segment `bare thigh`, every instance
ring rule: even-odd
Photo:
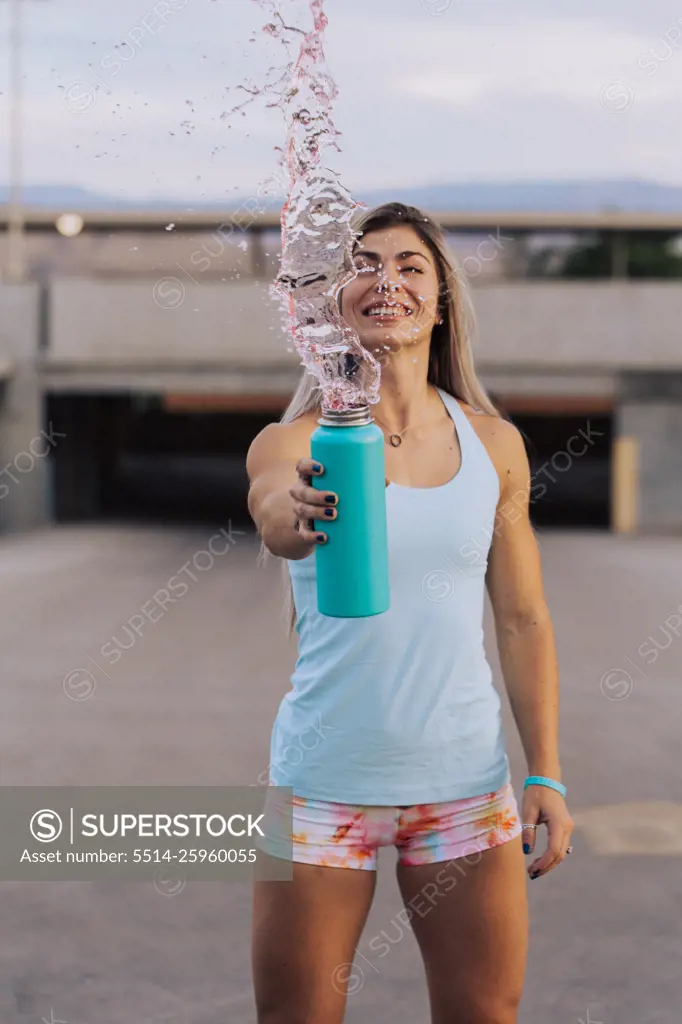
[[[341,1024],[344,1016],[348,975],[355,951],[367,918],[376,885],[376,872],[362,869],[336,868],[294,863],[292,881],[255,881],[253,895],[253,930],[252,953],[253,975],[259,1024]]]
[[[433,1024],[515,1024],[525,976],[528,936],[527,883],[520,836],[501,845],[466,858],[420,866],[397,865],[397,876],[405,907],[412,912],[411,924],[425,964]]]

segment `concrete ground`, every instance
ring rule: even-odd
[[[270,725],[295,658],[280,617],[280,577],[275,564],[257,568],[254,537],[234,534],[234,544],[199,573],[190,561],[227,523],[212,528],[110,526],[59,528],[0,541],[0,657],[3,663],[0,724],[0,781],[1,785],[253,784],[266,769]],[[577,829],[572,857],[555,872],[529,886],[533,933],[521,1020],[525,1024],[650,1024],[679,1021],[682,882],[680,723],[682,719],[682,629],[676,624],[682,599],[682,539],[616,539],[599,533],[541,535],[547,591],[557,633],[562,679],[562,761]],[[150,882],[1,883],[0,1022],[90,1024],[254,1024],[249,959],[250,888],[246,882],[192,882],[174,896],[163,895]],[[412,933],[399,937],[392,850],[381,859],[376,901],[360,945],[347,1016],[349,1023],[428,1024],[426,990]],[[112,664],[101,655],[102,647],[125,639],[123,625],[190,560],[188,590]],[[507,708],[508,743],[518,788],[525,768]],[[378,960],[368,943],[384,929],[395,939],[389,954]]]

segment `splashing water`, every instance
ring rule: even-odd
[[[281,270],[271,290],[283,305],[292,339],[304,365],[316,378],[325,408],[342,409],[379,401],[380,365],[362,345],[356,331],[341,317],[337,300],[340,290],[358,274],[351,255],[357,235],[350,224],[354,212],[360,205],[341,183],[336,173],[321,163],[327,147],[339,148],[331,110],[338,91],[326,65],[323,44],[327,21],[322,0],[309,0],[314,26],[307,32],[286,24],[274,0],[254,0],[261,7],[274,14],[275,20],[265,25],[263,31],[288,47],[294,35],[301,35],[299,54],[276,83],[266,86],[265,91],[275,94],[286,123],[286,141],[281,153],[288,186],[288,196],[281,213],[282,239]],[[347,357],[351,355],[359,366],[352,377],[347,374]],[[261,91],[247,88],[253,98]]]

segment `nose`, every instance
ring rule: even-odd
[[[390,280],[390,270],[386,267],[382,265],[379,270],[376,283],[375,290],[381,293],[385,292],[398,291],[401,283]]]

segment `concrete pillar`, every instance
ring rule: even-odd
[[[14,532],[44,525],[49,520],[50,498],[50,461],[58,438],[50,437],[50,430],[43,417],[43,402],[38,373],[38,359],[40,320],[40,288],[34,283],[0,285],[0,362],[7,368],[0,385],[0,532]]]
[[[620,382],[618,408],[615,425],[617,437],[630,438],[637,444],[637,467],[636,504],[638,511],[637,529],[641,532],[682,532],[682,372],[672,373],[644,373],[623,375]]]
[[[248,233],[248,238],[251,255],[251,273],[254,278],[261,278],[265,276],[266,260],[264,252],[264,240],[263,231],[253,229]]]
[[[622,435],[614,438],[612,446],[611,485],[611,526],[615,533],[633,533],[639,528],[639,510],[638,506],[640,473],[639,456],[639,446],[637,438]]]
[[[528,277],[529,257],[528,240],[526,235],[518,232],[510,241],[511,232],[501,231],[500,236],[504,238],[501,244],[501,255],[504,280],[523,280]]]
[[[615,231],[606,237],[610,247],[611,263],[611,277],[617,279],[628,278],[629,246],[629,236],[624,232]]]

